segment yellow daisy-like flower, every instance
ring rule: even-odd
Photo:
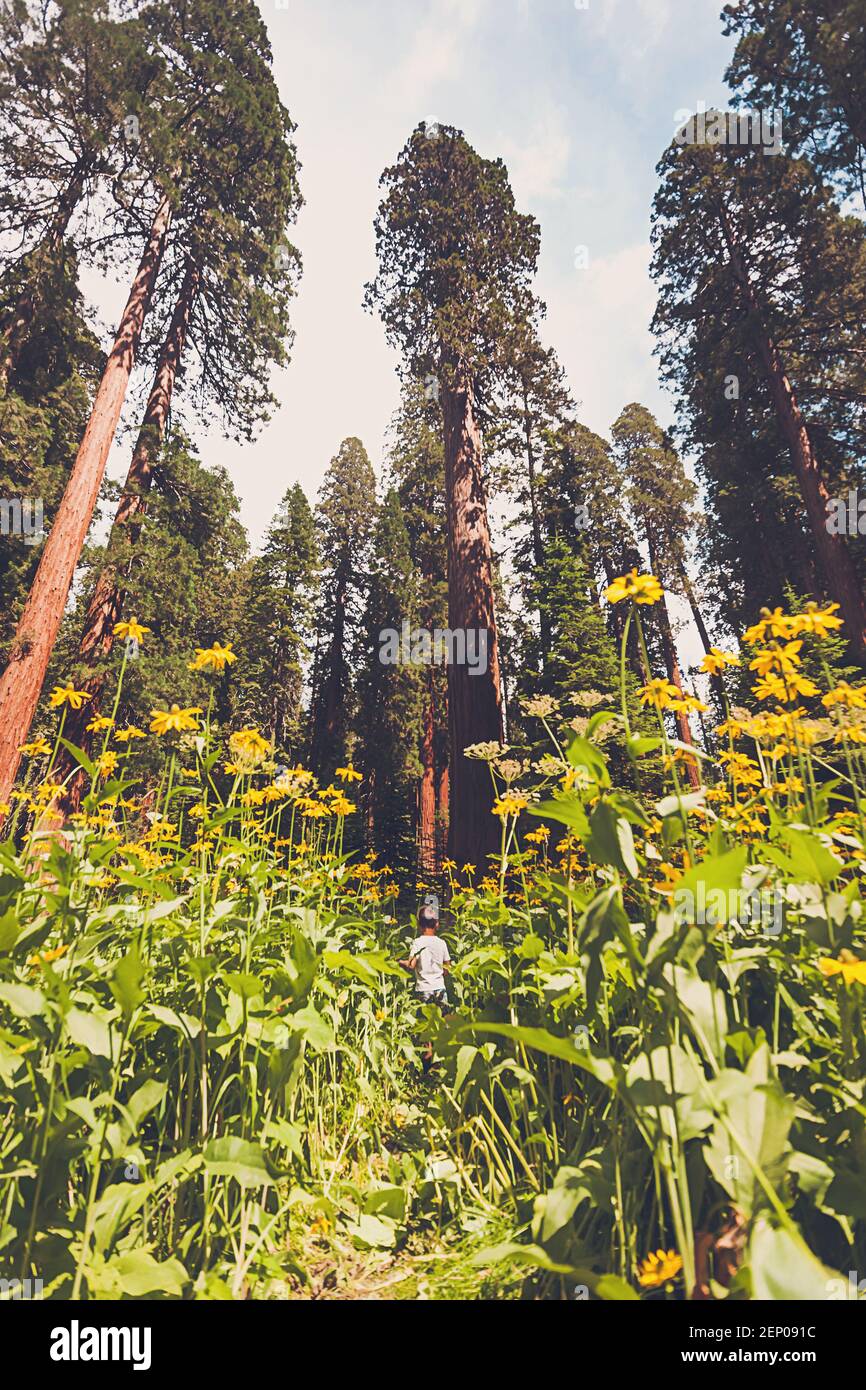
[[[862,744],[866,743],[866,729],[858,725],[851,725],[839,729],[834,735],[833,743],[840,744],[847,742]]]
[[[114,720],[106,716],[96,715],[91,720],[86,727],[88,732],[97,733],[113,727]]]
[[[44,737],[40,737],[32,741],[21,746],[18,751],[22,754],[29,757],[46,756],[51,753],[51,746]]]
[[[61,958],[69,949],[68,945],[64,944],[40,953],[30,955],[27,959],[27,964],[33,966],[43,963],[52,963]]]
[[[654,677],[638,691],[642,705],[651,705],[660,710],[672,707],[673,703],[681,698],[681,693],[677,686],[664,679]]]
[[[673,699],[670,706],[672,710],[679,712],[707,712],[709,707],[695,696],[685,694],[680,698]]]
[[[216,671],[222,671],[226,665],[231,665],[237,660],[237,656],[232,649],[232,642],[222,645],[215,641],[209,649],[196,648],[196,655],[194,661],[189,664],[189,669],[195,671],[209,669]]]
[[[102,776],[108,776],[115,770],[118,758],[118,754],[114,751],[107,751],[99,757],[96,764],[97,770]]]
[[[656,1288],[676,1278],[683,1268],[683,1262],[681,1256],[673,1250],[665,1251],[660,1249],[650,1254],[638,1266],[638,1283],[645,1288]]]
[[[528,804],[527,798],[516,794],[509,794],[494,801],[492,808],[492,814],[496,815],[503,819],[509,816],[518,815]]]
[[[840,704],[847,708],[866,709],[866,688],[857,688],[850,686],[845,680],[839,680],[835,688],[823,696],[821,703],[828,709]]]
[[[654,575],[638,575],[637,569],[633,569],[627,575],[616,578],[605,591],[605,596],[611,604],[630,598],[639,604],[654,604],[663,597],[663,587]]]
[[[362,774],[355,770],[353,766],[350,764],[345,767],[340,767],[336,769],[336,775],[341,781],[350,782],[363,780]]]
[[[197,731],[199,727],[197,716],[202,713],[202,707],[189,707],[182,709],[176,704],[172,704],[169,711],[163,711],[155,709],[151,710],[152,721],[150,727],[151,731],[162,736],[174,731]]]
[[[756,671],[762,677],[775,670],[785,673],[793,671],[800,661],[799,654],[802,645],[802,641],[792,641],[787,643],[783,647],[771,648],[757,653],[749,665],[749,669]]]
[[[795,635],[794,620],[783,614],[780,607],[772,611],[766,608],[762,608],[762,618],[758,623],[747,629],[744,635],[744,639],[750,646],[763,641],[769,636],[787,640]]]
[[[232,752],[244,754],[249,757],[264,757],[271,752],[271,745],[254,727],[248,726],[230,735],[229,742]]]
[[[813,603],[808,604],[804,612],[793,616],[790,620],[794,632],[814,635],[823,638],[843,626],[843,620],[836,615],[840,604],[834,602],[821,609]]]
[[[740,657],[727,653],[716,647],[711,647],[709,652],[705,655],[699,669],[704,673],[714,676],[720,675],[726,666],[740,666]]]
[[[848,950],[842,950],[838,961],[831,958],[821,958],[818,962],[818,967],[825,976],[830,977],[840,974],[846,986],[856,983],[866,985],[866,961],[856,959]]]
[[[49,698],[49,703],[52,708],[58,708],[68,703],[74,711],[80,709],[84,703],[92,698],[89,692],[76,690],[71,683],[67,682],[66,686],[56,685]]]
[[[134,615],[129,620],[119,622],[113,626],[113,635],[123,640],[131,640],[140,643],[152,629],[139,623]]]
[[[146,737],[146,733],[136,726],[130,726],[124,729],[116,731],[114,735],[115,741],[122,744],[127,743],[134,739],[141,739]]]

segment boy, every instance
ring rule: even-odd
[[[446,1008],[448,1003],[445,977],[451,967],[450,956],[447,945],[437,934],[438,926],[438,915],[434,907],[426,904],[418,913],[418,924],[420,933],[411,946],[409,957],[399,962],[402,967],[416,974],[415,996],[423,1004],[435,1004],[441,1009]],[[432,1043],[426,1042],[422,1056],[424,1071],[427,1072],[432,1064]]]

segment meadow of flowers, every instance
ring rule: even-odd
[[[502,850],[488,865],[445,864],[438,890],[454,966],[452,1011],[418,1010],[400,965],[423,882],[397,882],[387,867],[345,848],[360,777],[350,763],[324,788],[301,766],[282,770],[260,730],[217,728],[207,682],[236,660],[229,644],[195,652],[202,703],[152,710],[149,728],[119,727],[122,663],[112,713],[93,717],[82,808],[60,825],[53,769],[68,709],[87,697],[70,684],[53,689],[54,735],[31,741],[0,846],[0,1275],[41,1278],[47,1298],[379,1296],[647,1299],[820,1299],[858,1297],[850,1272],[866,1268],[865,936],[863,914],[866,689],[832,677],[822,647],[841,625],[834,606],[763,613],[735,651],[710,650],[702,665],[724,717],[701,747],[673,738],[670,714],[710,715],[709,705],[652,673],[640,616],[662,593],[654,577],[633,572],[610,585],[608,601],[626,605],[620,692],[575,691],[571,707],[541,695],[524,709],[550,743],[542,757],[496,743],[466,750],[489,765]],[[137,777],[137,750],[156,739],[165,753],[157,784]],[[627,695],[626,662],[636,642],[642,669],[639,728]],[[147,644],[148,627],[131,618],[116,635]],[[418,1056],[430,1037],[438,1064],[424,1079]],[[748,707],[729,698],[729,681],[752,686]]]

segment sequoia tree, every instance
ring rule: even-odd
[[[402,352],[405,372],[436,387],[442,411],[448,551],[449,628],[474,633],[488,648],[486,672],[472,674],[466,664],[448,664],[450,787],[449,853],[458,861],[483,865],[498,838],[487,767],[463,755],[469,745],[499,740],[502,735],[502,700],[493,595],[491,552],[480,423],[494,384],[497,341],[527,309],[529,285],[536,267],[540,233],[533,217],[517,213],[504,162],[481,158],[456,128],[416,128],[394,165],[384,172],[381,182],[385,192],[375,223],[379,273],[367,290],[367,305],[379,309],[389,340]]]

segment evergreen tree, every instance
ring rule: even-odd
[[[382,181],[385,193],[375,224],[380,273],[368,288],[367,303],[380,311],[390,341],[403,351],[406,371],[418,379],[433,377],[438,383],[442,408],[448,543],[449,627],[485,635],[489,654],[486,674],[472,676],[466,666],[451,664],[448,669],[450,799],[449,851],[454,859],[483,865],[499,834],[491,814],[492,791],[486,767],[463,756],[466,746],[502,737],[502,708],[493,596],[492,562],[478,410],[490,399],[496,373],[496,344],[512,322],[528,313],[528,286],[537,262],[539,235],[534,219],[517,213],[503,162],[482,159],[454,127],[438,127],[432,131],[418,127]]]
[[[333,779],[335,768],[349,759],[356,690],[355,672],[362,657],[361,619],[364,607],[371,539],[377,509],[375,476],[362,441],[352,436],[345,439],[328,467],[319,495],[316,516],[321,572],[321,585],[315,623],[316,637],[311,680],[309,766],[324,784]]]
[[[382,502],[374,531],[366,608],[362,623],[366,659],[358,680],[358,763],[364,774],[364,799],[368,824],[377,853],[391,869],[409,873],[416,865],[415,802],[422,769],[418,752],[422,741],[425,686],[424,665],[383,660],[382,632],[387,629],[401,634],[405,621],[413,632],[419,619],[418,577],[411,557],[409,536],[396,490],[390,489]]]
[[[287,491],[266,536],[262,552],[252,563],[239,640],[244,663],[237,676],[238,698],[244,720],[264,729],[279,753],[294,761],[303,755],[305,735],[302,697],[305,673],[311,652],[314,608],[317,585],[317,548],[313,515],[302,486],[297,483]]]

